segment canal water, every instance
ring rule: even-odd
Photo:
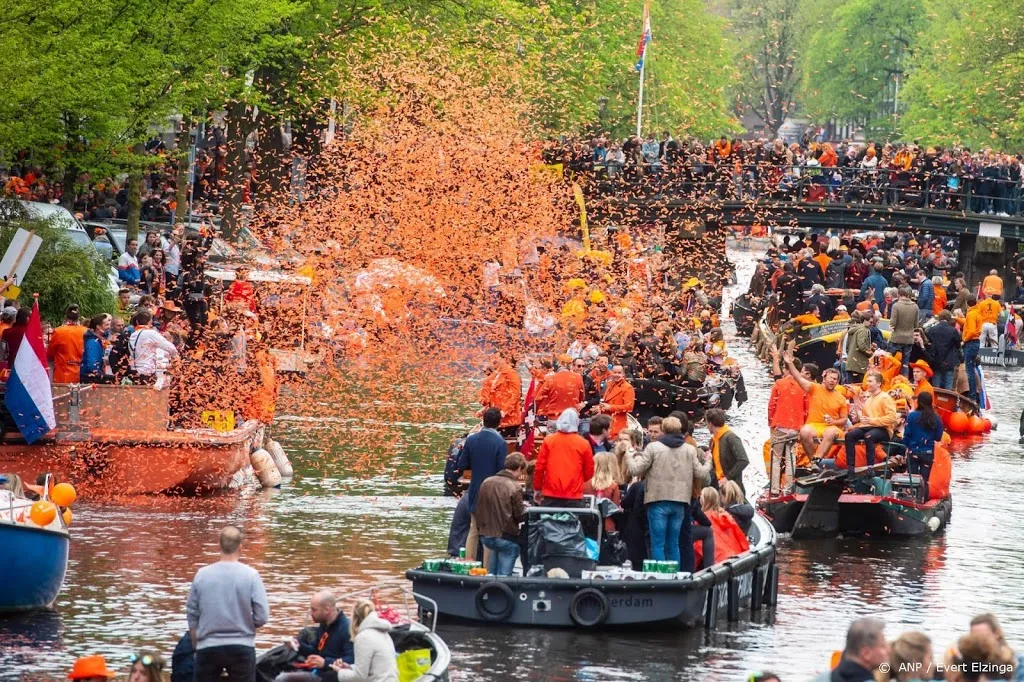
[[[0,680],[63,678],[75,657],[102,652],[114,669],[127,671],[131,651],[150,646],[168,654],[185,630],[184,603],[194,570],[216,557],[216,534],[226,521],[245,528],[244,560],[260,570],[270,595],[271,622],[260,631],[258,646],[265,650],[306,625],[309,594],[325,586],[344,593],[401,577],[406,568],[443,553],[454,501],[439,496],[446,445],[472,417],[455,402],[431,401],[432,418],[383,427],[369,419],[336,419],[308,413],[281,417],[277,434],[293,455],[297,478],[278,491],[249,490],[202,500],[150,498],[76,505],[71,562],[65,586],[53,611],[0,619]],[[452,648],[452,680],[634,680],[743,680],[752,671],[776,671],[785,682],[810,679],[842,644],[847,623],[858,616],[875,615],[887,621],[890,638],[912,628],[926,631],[941,652],[963,632],[971,615],[990,610],[1001,616],[1011,644],[1024,648],[1024,530],[1014,522],[1019,491],[1024,489],[1024,447],[1017,445],[1020,370],[987,370],[999,429],[955,456],[953,477],[954,515],[946,535],[915,542],[861,539],[798,543],[784,539],[780,545],[781,583],[778,609],[712,631],[592,633],[441,624],[440,633]],[[772,382],[743,339],[730,338],[730,351],[743,364],[750,401],[731,412],[731,424],[742,436],[752,457],[746,489],[757,490],[766,482],[760,451],[766,432],[766,403]],[[735,251],[740,283],[727,297],[739,294],[749,280],[755,254]],[[389,397],[391,413],[403,412],[402,397]]]

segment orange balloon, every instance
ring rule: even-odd
[[[74,487],[68,483],[58,483],[50,492],[50,498],[53,503],[60,507],[69,507],[74,503],[77,497],[77,493]]]
[[[951,433],[958,434],[968,433],[970,428],[970,419],[966,413],[958,411],[951,414],[949,418],[949,428]]]
[[[971,416],[969,424],[969,429],[972,434],[983,434],[985,431],[985,419],[978,416]]]
[[[71,509],[66,509],[62,512],[62,516],[64,523],[64,525],[69,527],[71,525],[73,518],[73,514]]]
[[[985,426],[984,430],[986,433],[991,431],[992,427],[992,423],[990,419],[988,418],[984,418],[984,422]]]
[[[32,522],[38,526],[43,527],[48,526],[56,518],[57,508],[52,502],[41,500],[34,503],[30,509],[30,518]]]

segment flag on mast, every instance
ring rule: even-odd
[[[637,53],[637,62],[635,68],[638,72],[642,70],[644,65],[644,60],[646,55],[647,45],[652,40],[649,7],[649,0],[645,4],[643,18],[643,31],[638,44]]]

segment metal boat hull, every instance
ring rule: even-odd
[[[58,531],[5,522],[0,522],[0,553],[4,557],[0,561],[0,612],[22,611],[46,608],[53,604],[61,590],[67,569],[70,539],[67,533]]]

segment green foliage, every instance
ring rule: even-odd
[[[814,32],[802,57],[802,100],[807,112],[821,120],[832,118],[843,120],[874,121],[877,128],[889,129],[895,117],[899,96],[897,87],[905,87],[908,68],[913,61],[927,19],[922,0],[847,0],[835,8],[822,29]]]
[[[72,303],[79,304],[81,313],[85,318],[102,313],[115,313],[117,302],[108,280],[111,268],[95,251],[78,246],[67,236],[66,231],[45,221],[27,221],[5,221],[0,228],[0,254],[5,253],[19,228],[34,232],[44,240],[21,286],[19,304],[31,306],[34,292],[39,294],[40,313],[43,319],[56,326],[63,322],[65,308]]]
[[[994,3],[971,0],[956,2],[938,0],[927,5],[931,21],[921,42],[922,49],[906,91],[909,106],[903,118],[906,133],[945,144],[958,143],[974,147],[992,147],[1008,151],[1024,149],[1024,30],[1019,3]]]

